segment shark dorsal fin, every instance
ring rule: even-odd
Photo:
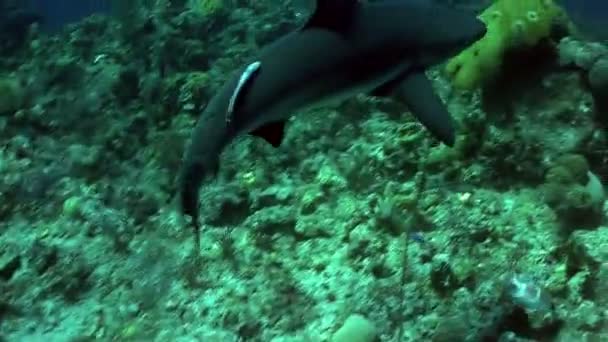
[[[226,114],[226,120],[228,124],[230,122],[234,113],[238,107],[243,96],[252,83],[253,80],[258,73],[261,66],[261,62],[255,61],[247,66],[241,74],[237,84],[230,98]]]
[[[348,28],[352,18],[352,14],[361,0],[313,0],[311,5],[313,12],[303,28],[304,29],[315,27],[328,29],[335,31],[342,32]]]

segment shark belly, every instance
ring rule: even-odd
[[[319,108],[339,105],[342,102],[359,94],[366,94],[408,72],[412,63],[404,62],[389,66],[382,71],[362,76],[354,76],[360,71],[355,68],[346,69],[336,74],[327,74],[326,77],[321,77],[313,82],[305,83],[298,87],[288,96],[282,96],[272,105],[268,107],[262,115],[252,115],[255,119],[244,129],[248,131],[253,130],[270,122],[283,121],[301,112]]]

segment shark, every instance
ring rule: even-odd
[[[304,24],[260,49],[249,61],[235,71],[207,104],[194,128],[185,150],[179,175],[178,198],[181,213],[189,218],[195,234],[195,245],[200,245],[199,192],[204,179],[218,172],[220,155],[226,146],[240,135],[248,134],[262,138],[276,148],[283,142],[286,122],[290,117],[307,109],[334,104],[359,94],[386,97],[406,104],[414,116],[440,141],[452,147],[455,140],[455,123],[425,74],[425,70],[448,59],[484,36],[487,27],[473,13],[438,4],[430,0],[398,0],[375,1],[349,0],[317,0],[312,2],[314,8]]]

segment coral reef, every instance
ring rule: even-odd
[[[574,67],[583,71],[590,88],[603,112],[608,106],[608,77],[608,48],[603,44],[596,42],[584,41],[571,37],[564,37],[559,44],[559,62],[562,67]]]
[[[14,114],[20,107],[23,101],[24,91],[20,85],[20,81],[15,78],[9,77],[0,77],[0,115],[5,114]]]
[[[593,222],[599,220],[601,221],[603,204],[605,199],[604,187],[598,177],[590,171],[588,163],[584,156],[573,154],[559,156],[550,166],[545,176],[545,183],[543,186],[544,197],[548,204],[555,208],[556,212],[568,222],[576,221],[580,224],[583,222]]]
[[[0,245],[0,341],[254,341],[269,342],[380,341],[607,341],[608,242],[607,209],[602,192],[608,171],[608,138],[598,103],[606,46],[565,37],[560,44],[562,64],[539,72],[537,81],[524,89],[517,84],[500,95],[502,102],[490,106],[478,90],[454,96],[451,80],[438,68],[427,73],[461,127],[455,148],[438,146],[402,106],[393,102],[360,96],[335,107],[318,108],[289,121],[284,143],[278,150],[251,136],[240,139],[224,152],[218,177],[207,182],[201,192],[202,216],[201,259],[191,259],[191,238],[175,208],[175,183],[184,145],[199,114],[230,72],[265,44],[303,22],[291,4],[245,0],[222,2],[222,9],[207,16],[192,10],[186,1],[143,1],[136,16],[92,16],[51,36],[34,30],[14,52],[0,61]],[[494,19],[491,41],[478,42],[477,48],[497,45],[500,49],[479,51],[494,67],[515,36],[510,22]],[[462,83],[467,89],[480,81],[480,63],[467,57],[462,62]],[[523,2],[512,10],[520,14],[541,2]],[[545,26],[539,27],[525,45],[545,36]]]
[[[224,2],[220,0],[189,0],[188,5],[191,10],[202,15],[213,15],[224,7]]]

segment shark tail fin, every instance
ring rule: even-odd
[[[200,234],[201,226],[199,218],[199,211],[200,187],[203,181],[204,175],[216,175],[219,170],[219,164],[216,163],[206,166],[199,163],[189,162],[185,162],[179,180],[179,204],[182,215],[190,217],[190,226],[192,227],[194,235],[194,250],[196,254],[200,253]]]

